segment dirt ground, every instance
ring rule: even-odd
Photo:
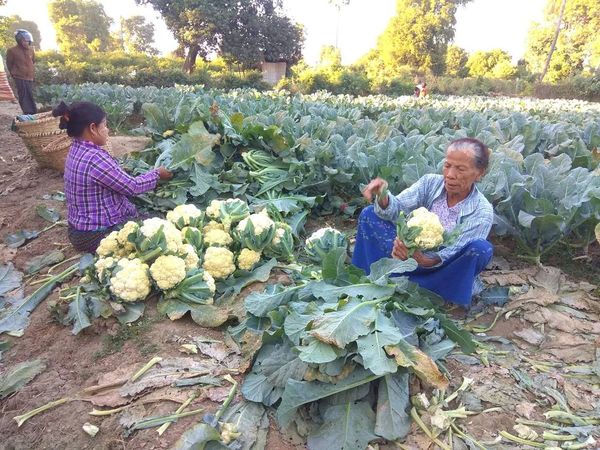
[[[596,350],[600,343],[600,301],[594,295],[594,287],[580,280],[568,279],[557,270],[541,271],[536,268],[514,271],[505,265],[487,274],[486,282],[514,286],[522,283],[532,286],[537,294],[528,299],[516,296],[500,310],[489,307],[467,325],[490,325],[499,312],[499,318],[495,325],[479,336],[490,338],[490,350],[465,360],[450,358],[445,365],[454,388],[460,385],[463,377],[473,378],[473,403],[480,403],[481,408],[497,408],[460,421],[461,428],[482,442],[491,443],[502,429],[511,432],[517,416],[543,421],[543,414],[557,401],[535,386],[547,386],[563,393],[574,412],[585,413],[600,407],[598,382],[572,376],[575,365],[598,364]],[[41,357],[48,367],[21,390],[0,402],[0,450],[56,449],[75,450],[158,449],[169,448],[185,430],[198,421],[198,416],[181,419],[159,437],[154,428],[139,431],[125,438],[117,415],[98,417],[90,416],[93,405],[86,401],[73,401],[36,416],[18,429],[13,417],[56,399],[74,396],[84,388],[96,385],[104,374],[132,365],[141,366],[153,356],[182,357],[176,337],[201,336],[214,339],[223,339],[222,331],[200,328],[187,317],[174,322],[156,317],[155,304],[148,304],[146,317],[140,325],[122,326],[112,319],[98,321],[78,335],[72,335],[70,328],[56,322],[49,307],[58,297],[58,289],[30,315],[30,323],[22,337],[6,337],[14,346],[1,354],[0,373],[23,361]],[[35,206],[42,204],[55,208],[65,217],[65,203],[43,197],[64,189],[61,175],[51,170],[38,168],[17,135],[9,130],[11,119],[18,111],[12,104],[0,104],[0,242],[8,234],[25,228],[40,230],[48,224],[35,213]],[[0,262],[12,262],[21,271],[27,261],[54,248],[62,250],[67,258],[77,255],[68,244],[65,227],[56,227],[13,252],[0,243]],[[266,449],[272,450],[304,448],[279,430],[271,416]],[[437,448],[414,426],[403,448],[418,449]],[[146,415],[157,415],[175,411],[178,403],[163,401],[146,406]],[[216,410],[220,403],[201,398],[189,408],[204,408],[207,413]],[[536,385],[527,387],[515,381],[515,370],[528,374]],[[81,429],[85,421],[94,424],[101,430],[93,439]],[[543,372],[535,361],[552,361],[556,365]],[[504,442],[492,448],[510,449],[519,447]],[[116,139],[114,145],[116,153],[124,151]],[[542,335],[541,341],[528,337],[537,333]],[[380,449],[399,448],[390,443]],[[552,314],[545,314],[553,306]]]

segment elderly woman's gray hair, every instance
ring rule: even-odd
[[[471,138],[460,138],[451,142],[447,149],[446,153],[449,153],[453,151],[467,151],[472,153],[474,157],[475,165],[478,169],[487,170],[489,163],[490,151],[487,146],[477,139]]]

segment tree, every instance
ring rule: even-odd
[[[109,30],[112,20],[105,12],[102,4],[93,0],[52,0],[48,6],[49,15],[55,29],[58,46],[62,54],[88,54],[93,51],[106,51],[111,49],[112,42]]]
[[[556,47],[557,42],[563,18],[565,6],[566,6],[566,0],[562,0],[559,16],[557,23],[556,28],[548,56],[545,63],[544,68],[540,76],[539,82],[542,82],[548,70],[549,64]]]
[[[466,66],[468,59],[468,55],[466,51],[462,48],[454,45],[450,45],[447,50],[446,57],[446,74],[450,76],[457,77],[464,77],[468,75],[468,69]]]
[[[595,70],[600,60],[600,47],[597,43],[600,26],[600,3],[596,0],[569,0],[563,5],[562,0],[548,0],[543,22],[533,24],[529,31],[527,52],[525,57],[533,72],[539,74],[544,74],[543,79],[551,82],[555,82],[583,72],[587,70]]]
[[[148,4],[161,13],[168,27],[173,33],[181,46],[187,49],[186,60],[183,69],[192,73],[198,54],[205,59],[214,54],[222,56],[229,61],[238,63],[245,67],[255,66],[263,60],[285,61],[293,63],[300,59],[303,40],[303,30],[282,13],[281,0],[247,0],[243,2],[232,0],[135,0],[139,4]]]
[[[158,50],[152,46],[154,39],[154,24],[145,22],[147,21],[143,16],[138,15],[127,18],[121,18],[120,23],[120,43],[123,50],[129,53],[143,53],[151,55],[158,55]]]
[[[511,63],[511,57],[507,52],[500,49],[495,49],[490,51],[477,51],[470,56],[467,62],[467,66],[470,76],[476,77],[495,78],[511,78],[515,76],[518,70]]]
[[[431,71],[435,74],[440,74],[444,72],[446,52],[448,44],[454,37],[456,20],[455,15],[458,6],[466,3],[470,0],[397,0],[396,14],[390,21],[386,29],[378,40],[377,49],[385,66],[393,70],[407,65],[418,71],[424,72]]]
[[[335,48],[339,48],[338,42],[339,40],[339,35],[340,21],[341,11],[342,7],[349,5],[350,1],[351,0],[328,0],[329,3],[334,6],[337,10],[336,32],[335,37]]]
[[[325,67],[337,67],[341,66],[341,54],[340,50],[336,47],[331,45],[326,45],[321,47],[319,62],[319,65]]]
[[[0,48],[8,48],[16,44],[15,37],[15,33],[17,29],[26,29],[32,34],[34,41],[34,46],[38,49],[40,48],[41,40],[41,35],[38,27],[36,23],[32,21],[24,20],[18,15],[13,15],[15,16],[3,17],[0,26]]]

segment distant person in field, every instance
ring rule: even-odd
[[[18,29],[15,34],[15,38],[17,45],[7,50],[6,58],[6,66],[16,85],[19,103],[24,114],[33,114],[37,113],[37,109],[34,98],[34,68],[35,54],[32,46],[33,40],[31,33],[23,29]]]
[[[73,138],[65,165],[64,179],[68,216],[68,236],[70,241],[77,250],[93,253],[102,239],[121,224],[137,217],[138,213],[129,198],[153,190],[159,181],[171,179],[172,173],[162,167],[133,178],[121,168],[116,160],[102,148],[107,142],[109,132],[106,119],[106,113],[98,106],[89,102],[75,102],[69,106],[62,102],[53,111],[53,115],[60,118],[60,129],[66,129],[69,136]]]
[[[408,248],[397,236],[395,223],[401,211],[407,215],[421,206],[437,214],[445,230],[449,232],[459,225],[460,236],[454,244],[435,252],[415,251],[413,257],[418,264],[417,269],[407,274],[408,278],[417,284],[438,294],[446,301],[469,307],[473,296],[482,290],[482,284],[478,277],[490,261],[493,254],[493,246],[486,240],[493,222],[493,207],[476,186],[487,170],[489,159],[489,149],[479,140],[468,138],[462,138],[451,142],[446,151],[442,175],[427,174],[397,196],[387,192],[387,183],[381,178],[373,179],[363,191],[363,196],[371,203],[375,197],[374,205],[366,207],[360,214],[352,263],[369,273],[372,264],[382,258],[389,257],[404,260],[408,259]]]
[[[424,81],[421,85],[419,96],[420,98],[427,96],[427,83],[425,82]]]
[[[8,101],[16,103],[16,99],[13,92],[8,80],[7,76],[5,72],[5,65],[0,54],[0,101]]]

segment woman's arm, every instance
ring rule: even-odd
[[[154,189],[159,179],[159,169],[155,169],[137,177],[133,177],[128,174],[120,167],[116,161],[107,155],[101,155],[99,162],[94,167],[91,171],[92,178],[99,184],[111,190],[127,196],[136,196]]]
[[[387,206],[375,201],[374,211],[382,219],[394,222],[396,221],[401,211],[408,214],[415,209],[422,206],[426,203],[427,191],[431,189],[430,184],[430,175],[425,175],[411,186],[394,197],[390,192],[387,196]]]

